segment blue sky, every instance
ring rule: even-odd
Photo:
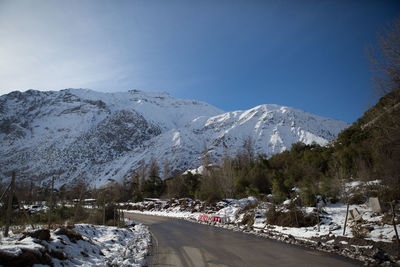
[[[320,115],[351,122],[361,116],[373,99],[372,94],[373,87],[365,50],[367,45],[375,45],[377,32],[381,30],[400,13],[400,1],[347,1],[341,0],[321,1],[266,1],[256,0],[150,1],[126,0],[107,1],[93,0],[45,1],[0,0],[0,93],[4,94],[14,90],[25,90],[31,88],[42,90],[57,90],[65,88],[89,88],[100,91],[125,91],[131,89],[169,92],[174,97],[194,99],[207,102],[227,111],[250,108],[260,104],[277,104],[295,107]]]

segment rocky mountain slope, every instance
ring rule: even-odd
[[[167,160],[171,169],[186,169],[198,167],[201,163],[201,155],[206,143],[212,160],[216,161],[227,153],[235,154],[241,147],[244,140],[250,136],[254,142],[255,152],[270,155],[290,148],[291,144],[299,141],[309,144],[313,142],[324,145],[336,137],[348,124],[343,122],[317,116],[297,109],[275,105],[263,105],[244,111],[225,112],[206,103],[190,100],[175,99],[166,93],[144,92],[135,90],[119,93],[102,93],[84,89],[65,89],[67,90],[42,92],[31,90],[22,93],[16,91],[0,97],[0,173],[2,181],[8,178],[12,170],[18,170],[19,177],[40,182],[48,180],[54,175],[58,186],[81,179],[99,186],[106,183],[111,179],[120,180],[138,168],[143,160],[148,163],[153,156],[161,165]]]

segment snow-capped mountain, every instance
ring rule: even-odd
[[[212,159],[216,161],[227,153],[234,154],[241,148],[244,140],[251,137],[254,142],[255,152],[270,155],[289,149],[292,144],[299,141],[309,144],[313,142],[324,145],[336,137],[339,132],[348,126],[347,123],[317,116],[297,109],[275,105],[263,105],[244,111],[225,112],[206,103],[190,100],[175,99],[166,93],[144,92],[135,90],[119,93],[102,93],[84,89],[67,89],[60,91],[49,91],[45,92],[30,90],[22,93],[16,91],[0,97],[0,174],[3,181],[8,178],[12,170],[17,170],[19,177],[40,182],[56,177],[57,185],[67,184],[81,178],[98,186],[107,183],[110,179],[119,180],[130,175],[143,161],[148,163],[153,156],[161,165],[167,160],[171,169],[183,170],[198,167],[201,163],[201,157],[205,143]]]

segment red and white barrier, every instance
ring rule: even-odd
[[[212,222],[217,223],[222,223],[222,218],[218,216],[212,216]]]
[[[208,221],[209,220],[209,216],[207,215],[202,214],[200,215],[199,216],[198,221]]]
[[[227,220],[223,217],[217,216],[211,216],[204,214],[200,214],[198,218],[198,221],[203,222],[220,223],[225,223],[226,221]]]

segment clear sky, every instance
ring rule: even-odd
[[[351,122],[359,118],[373,100],[371,79],[365,47],[376,43],[376,33],[400,14],[400,1],[336,0],[280,0],[184,0],[180,1],[164,0],[157,1],[149,0],[115,0],[111,1],[91,0],[46,1],[42,0],[0,0],[0,95],[15,90],[23,91],[32,88],[42,90],[57,90],[65,88],[87,88],[109,92],[133,89],[169,92],[173,97],[194,99],[207,102],[227,111],[250,108],[260,104],[277,104],[295,107],[320,115]]]

